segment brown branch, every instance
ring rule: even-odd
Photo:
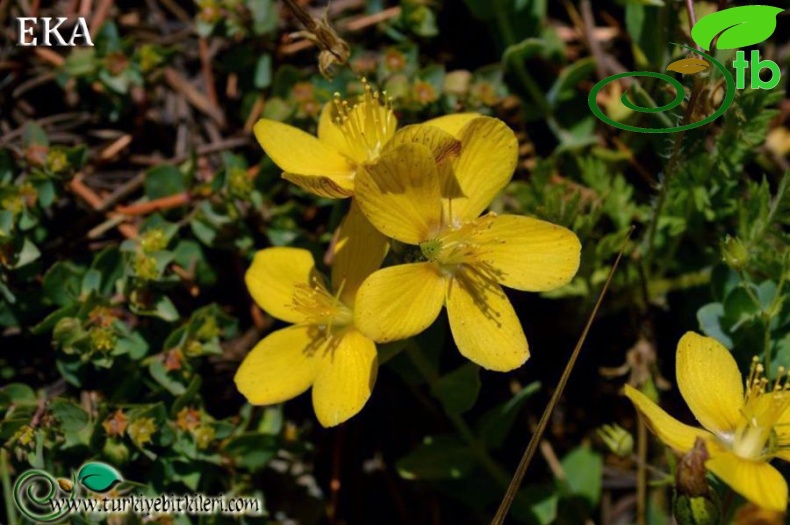
[[[191,198],[187,192],[173,195],[156,199],[150,201],[128,206],[119,206],[115,209],[118,213],[135,216],[140,215],[146,215],[155,212],[183,206],[189,203]]]

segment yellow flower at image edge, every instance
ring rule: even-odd
[[[326,427],[337,425],[358,413],[370,397],[376,377],[378,364],[375,343],[354,327],[353,312],[357,290],[362,281],[380,265],[386,253],[386,239],[373,229],[353,205],[342,225],[337,239],[330,287],[326,286],[309,251],[297,248],[270,248],[259,251],[246,275],[246,284],[255,302],[270,315],[294,325],[273,332],[256,345],[242,363],[235,376],[236,386],[251,404],[265,405],[283,402],[299,395],[311,387],[313,406],[319,422]]]
[[[625,392],[643,417],[646,424],[669,447],[681,453],[691,450],[697,437],[704,438],[710,457],[705,467],[750,502],[770,510],[784,512],[787,506],[788,488],[786,480],[769,462],[773,457],[790,461],[790,390],[784,370],[780,369],[780,378],[773,382],[763,377],[763,366],[755,361],[744,384],[736,363],[730,352],[714,339],[689,332],[679,340],[676,361],[676,371],[679,390],[694,415],[705,429],[686,425],[674,419],[638,390],[626,385]]]
[[[357,173],[355,200],[369,221],[386,236],[416,247],[419,262],[397,265],[375,272],[360,288],[355,314],[358,328],[379,343],[411,337],[431,325],[445,304],[455,343],[464,356],[488,370],[507,371],[523,365],[530,353],[518,317],[500,285],[524,291],[549,291],[570,282],[579,267],[581,246],[576,235],[567,229],[537,219],[511,215],[481,214],[512,177],[517,161],[517,139],[511,130],[498,119],[479,117],[448,120],[429,126],[413,126],[398,133],[378,162]]]

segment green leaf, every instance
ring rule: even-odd
[[[34,406],[38,404],[38,400],[35,391],[27,385],[22,383],[13,383],[7,385],[0,390],[0,408],[6,408],[11,404],[19,406]]]
[[[162,362],[162,361],[155,359],[150,362],[149,369],[152,376],[155,380],[172,394],[175,396],[182,396],[187,390],[185,386],[177,380],[169,376],[167,370]]]
[[[481,385],[479,375],[479,367],[472,363],[467,363],[440,378],[432,388],[432,393],[442,404],[445,411],[450,414],[462,414],[473,407],[479,394]]]
[[[50,410],[55,419],[59,422],[65,432],[72,433],[81,431],[89,422],[89,416],[87,412],[79,406],[69,401],[60,399],[56,399],[50,405]]]
[[[27,265],[35,261],[41,256],[41,252],[35,244],[27,238],[25,238],[22,247],[12,268],[17,269]]]
[[[577,61],[562,70],[558,78],[550,90],[547,95],[547,99],[553,107],[559,102],[567,100],[575,96],[580,91],[577,89],[580,82],[592,74],[595,70],[596,65],[594,58],[587,58]]]
[[[720,35],[716,43],[717,49],[732,49],[750,46],[763,42],[771,36],[776,28],[776,16],[784,10],[776,7],[760,5],[749,5],[726,9],[710,14],[699,20],[694,26],[691,33],[693,40],[701,47],[706,50],[711,50],[715,36]]]
[[[272,81],[272,62],[271,55],[267,54],[263,54],[258,60],[255,71],[254,82],[255,87],[262,89],[269,87]]]
[[[165,321],[173,322],[179,319],[179,314],[175,306],[167,295],[156,293],[152,299],[148,306],[142,306],[131,303],[130,308],[135,314],[157,317]]]
[[[471,473],[475,466],[475,458],[467,446],[457,438],[453,436],[436,436],[425,438],[424,442],[413,451],[398,461],[396,467],[400,475],[406,479],[439,480],[457,479],[466,476]]]
[[[730,331],[736,331],[739,326],[752,320],[759,316],[761,310],[749,294],[742,286],[732,291],[726,298],[724,302],[724,318],[730,327]],[[743,284],[746,286],[752,286],[749,284]]]
[[[119,482],[123,481],[123,477],[116,469],[109,465],[97,462],[91,462],[83,465],[80,469],[77,475],[77,480],[86,488],[94,492],[103,493],[108,491]]]
[[[31,146],[49,146],[49,140],[47,134],[41,126],[35,121],[30,120],[24,123],[23,130],[22,141],[25,148],[29,148]]]
[[[720,303],[709,303],[700,308],[697,312],[697,318],[701,329],[704,334],[717,340],[730,349],[733,347],[733,341],[726,333],[722,326],[724,314],[724,306]]]
[[[274,458],[279,447],[277,437],[270,434],[258,433],[257,432],[244,434],[228,442],[224,447],[224,453],[228,455],[237,465],[253,472],[260,470],[266,466],[270,460]]]
[[[513,425],[520,409],[523,405],[525,401],[535,393],[539,391],[541,384],[536,381],[521,389],[514,397],[485,413],[480,419],[478,427],[478,434],[487,446],[491,448],[496,448],[501,446]]]
[[[602,489],[603,463],[602,457],[585,445],[573,450],[562,459],[561,463],[566,476],[563,485],[567,494],[580,497],[589,505],[590,510],[596,507],[600,498]]]
[[[648,5],[628,4],[626,8],[626,27],[633,43],[636,62],[639,68],[650,67],[654,68],[663,63],[667,47],[667,10],[662,8]]]
[[[47,272],[44,276],[42,285],[45,295],[55,304],[59,306],[66,306],[71,304],[79,298],[81,280],[85,270],[81,267],[69,261],[58,261]]]
[[[179,169],[174,166],[168,165],[160,165],[148,170],[145,175],[144,187],[146,196],[150,199],[155,199],[186,192],[186,185],[183,175]]]
[[[0,239],[10,236],[14,227],[14,221],[15,215],[13,211],[9,210],[0,210]]]

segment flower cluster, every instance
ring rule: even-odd
[[[351,198],[349,210],[333,240],[331,276],[327,282],[320,274],[310,251],[280,246],[257,251],[245,281],[255,302],[270,315],[293,325],[269,334],[250,352],[234,378],[241,393],[253,404],[272,404],[290,399],[312,387],[313,407],[322,426],[335,426],[356,414],[369,399],[378,369],[376,344],[409,338],[428,328],[446,307],[454,340],[461,354],[486,369],[506,372],[520,366],[530,357],[527,341],[517,316],[501,286],[524,291],[549,291],[570,282],[579,267],[580,243],[575,234],[565,228],[532,218],[484,212],[494,198],[509,182],[516,167],[518,143],[514,133],[500,120],[471,113],[451,115],[396,130],[398,122],[387,98],[366,83],[364,93],[352,104],[337,97],[321,111],[317,138],[289,125],[265,119],[258,122],[254,133],[268,156],[284,171],[284,178],[321,197]],[[388,255],[391,242],[400,248]]]

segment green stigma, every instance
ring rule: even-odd
[[[442,241],[439,239],[432,239],[422,242],[419,246],[422,253],[426,259],[430,261],[434,261],[442,250]]]

